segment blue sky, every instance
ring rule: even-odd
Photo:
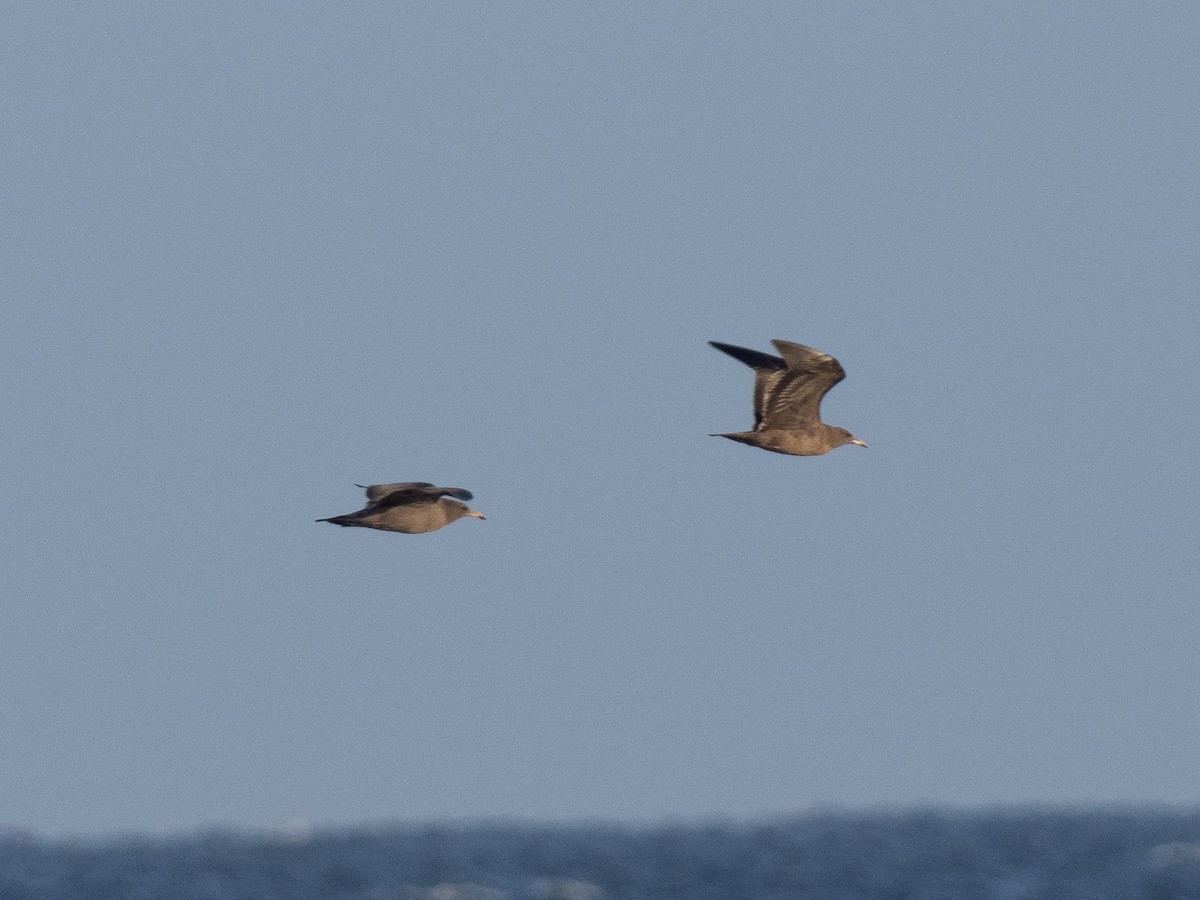
[[[912,803],[1196,803],[1200,480],[1196,476],[1200,254],[1200,119],[1195,114],[1200,13],[1192,4],[700,3],[29,5],[7,12],[3,37],[0,357],[5,628],[0,631],[0,823],[55,833],[488,817],[663,819]],[[826,399],[823,416],[870,443],[811,459],[777,456],[706,435],[750,426],[751,371],[705,345],[711,339],[767,350],[772,337],[812,344],[839,357],[849,375]],[[359,508],[358,482],[426,480],[469,488],[486,516],[418,537],[330,527],[312,520]]]

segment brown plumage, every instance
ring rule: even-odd
[[[843,428],[828,425],[820,421],[820,404],[824,395],[845,377],[845,371],[835,358],[811,347],[782,340],[772,340],[782,358],[757,351],[713,341],[709,344],[755,369],[754,403],[755,425],[752,431],[716,435],[778,453],[807,456],[824,454],[843,444],[867,445]]]
[[[364,508],[353,513],[317,520],[344,526],[354,526],[406,533],[424,533],[439,529],[462,517],[485,518],[483,514],[458,501],[473,499],[473,495],[464,489],[452,487],[439,487],[427,482],[407,482],[364,486],[368,502]]]

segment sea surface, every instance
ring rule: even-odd
[[[325,830],[297,828],[267,833],[216,831],[166,837],[141,836],[81,841],[52,840],[13,830],[0,831],[0,900],[452,900],[660,900],[782,900],[795,897],[819,900],[1178,900],[1200,897],[1200,810],[1022,808],[980,811],[930,809],[865,813],[825,812],[765,820],[646,825],[599,823],[556,825],[504,822],[430,825],[391,825]]]

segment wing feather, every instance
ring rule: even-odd
[[[773,340],[773,344],[780,352],[787,367],[772,386],[764,400],[763,428],[795,429],[809,426],[820,421],[820,404],[825,394],[845,377],[845,370],[835,358],[814,348],[781,340]]]
[[[368,501],[367,508],[381,508],[414,503],[434,502],[442,496],[450,496],[464,501],[473,499],[473,494],[465,489],[454,487],[440,487],[428,482],[404,482],[364,486],[356,485],[365,488]]]

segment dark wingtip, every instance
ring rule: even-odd
[[[717,341],[707,341],[711,346],[747,365],[757,370],[773,370],[787,368],[784,360],[766,353]]]

